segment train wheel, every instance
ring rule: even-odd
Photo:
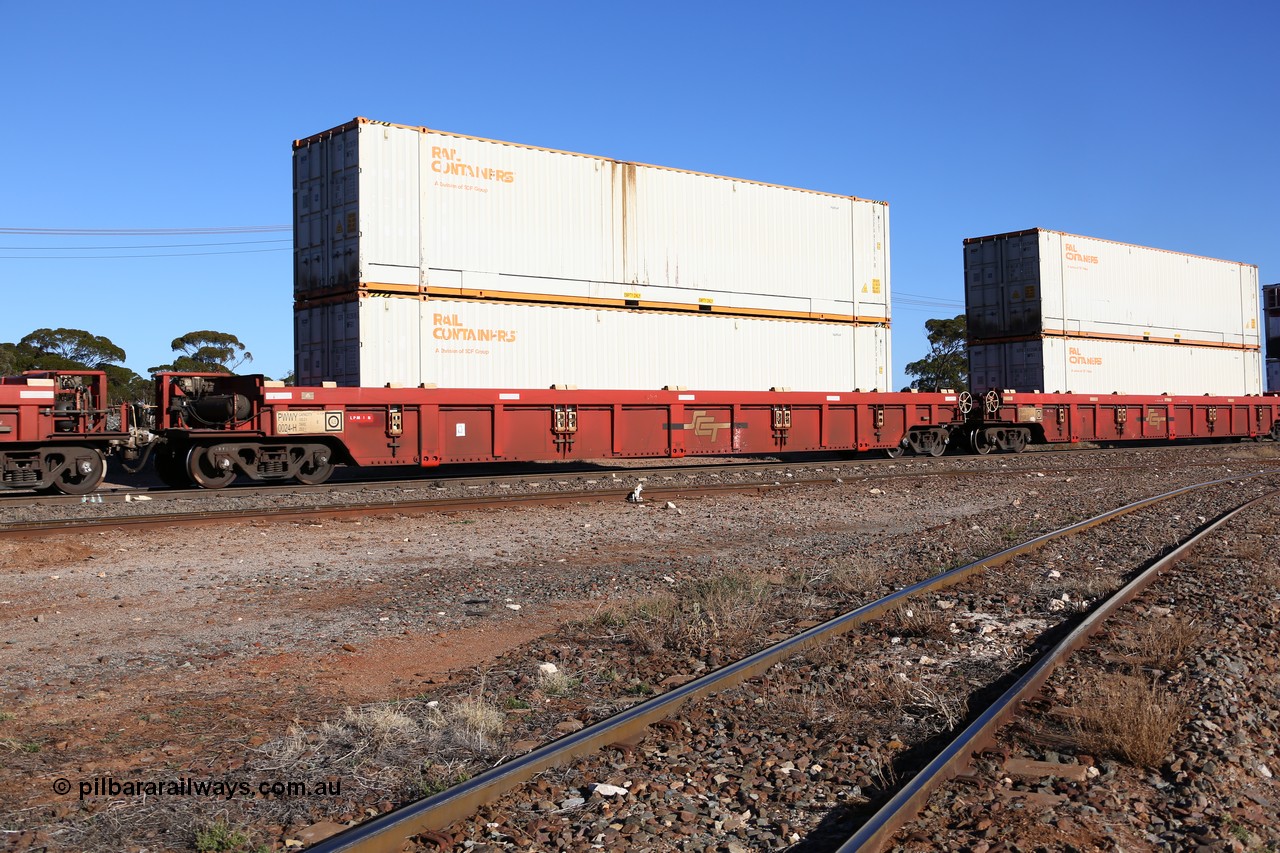
[[[174,448],[165,446],[155,451],[154,463],[156,474],[167,487],[178,489],[191,487],[191,479],[185,468],[185,457],[180,448]]]
[[[945,454],[948,442],[945,433],[937,432],[930,433],[931,438],[926,447],[927,454],[932,457],[939,457]]]
[[[300,467],[295,477],[298,482],[307,485],[318,485],[327,481],[333,472],[334,466],[330,460],[326,457],[323,462],[312,460]]]
[[[73,447],[66,449],[65,454],[73,459],[72,464],[58,475],[50,484],[53,489],[66,495],[85,495],[96,489],[101,483],[105,474],[105,460],[98,450],[90,448]]]
[[[893,459],[900,458],[903,454],[905,449],[902,444],[900,444],[893,447],[884,449],[884,453],[888,458]]]
[[[985,429],[974,429],[970,434],[969,441],[971,446],[975,452],[981,455],[986,455],[990,453],[995,446]]]
[[[222,469],[214,466],[202,447],[192,447],[187,454],[185,468],[193,483],[203,488],[210,489],[220,489],[231,483],[236,475],[234,468]]]

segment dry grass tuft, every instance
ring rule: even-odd
[[[324,722],[312,733],[295,724],[284,737],[262,746],[258,770],[286,770],[303,773],[343,773],[354,777],[358,787],[381,790],[412,789],[423,784],[417,767],[443,765],[456,775],[455,769],[478,757],[486,760],[504,726],[505,713],[481,697],[465,696],[442,702],[406,701],[346,709],[339,717]]]
[[[857,556],[850,555],[832,560],[829,563],[829,573],[827,577],[827,584],[836,593],[859,600],[864,598],[879,587],[883,569]]]
[[[1061,599],[1062,594],[1067,594],[1077,610],[1087,610],[1090,603],[1110,595],[1116,587],[1115,580],[1098,573],[1071,572],[1053,582],[1054,593],[1052,597]]]
[[[451,706],[445,714],[449,724],[450,739],[457,743],[471,748],[479,752],[488,749],[492,742],[502,730],[505,723],[505,714],[496,706],[479,697],[465,697]]]
[[[1202,629],[1192,621],[1179,617],[1175,618],[1151,618],[1130,629],[1119,641],[1134,654],[1143,665],[1166,672],[1174,670],[1186,659],[1189,652],[1200,644]]]
[[[556,672],[540,674],[538,687],[545,696],[554,697],[563,697],[570,696],[581,684],[581,680],[572,676],[565,672],[557,670]]]
[[[886,628],[891,632],[898,635],[948,641],[952,639],[950,628],[950,620],[946,613],[926,604],[918,603],[901,606],[893,610],[886,619]]]
[[[1108,754],[1139,767],[1157,767],[1168,754],[1173,736],[1186,716],[1187,706],[1183,699],[1141,677],[1110,674],[1104,676],[1081,695],[1078,705],[1080,716],[1073,724],[1073,735],[1085,750],[1094,754]]]
[[[864,709],[868,706],[882,708],[884,717],[891,719],[900,719],[912,701],[911,695],[914,684],[907,675],[890,664],[882,664],[855,662],[850,667],[848,676],[853,683],[860,687],[862,692],[859,699]]]
[[[344,742],[350,744],[361,754],[378,754],[390,748],[414,741],[421,733],[421,728],[417,722],[394,706],[378,705],[357,709],[348,707],[338,721],[327,721],[320,726],[320,737],[327,742]]]
[[[623,632],[639,653],[651,654],[673,651],[698,656],[714,647],[726,654],[743,653],[757,646],[772,615],[773,588],[766,577],[729,575],[689,583],[677,593],[653,597],[639,601],[622,614]]]

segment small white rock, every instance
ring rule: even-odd
[[[522,609],[522,606],[517,604],[506,604],[505,607],[510,610],[514,611],[518,611]]]
[[[557,665],[550,662],[539,664],[538,669],[539,673],[546,676],[553,675],[559,672]]]
[[[609,784],[602,783],[592,786],[592,793],[607,797],[616,796],[624,796],[629,792],[626,788]]]

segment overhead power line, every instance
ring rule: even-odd
[[[909,293],[902,291],[894,291],[892,298],[895,303],[901,305],[910,305],[941,308],[964,308],[964,303],[958,301],[942,299]]]

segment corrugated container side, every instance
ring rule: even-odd
[[[1042,313],[1045,328],[1102,335],[1173,338],[1219,344],[1258,344],[1257,269],[1253,266],[1048,231],[1040,231]]]
[[[1204,395],[1234,395],[1257,394],[1262,391],[1262,367],[1260,353],[1252,351],[1134,342],[1049,338],[1035,340],[970,346],[970,381],[974,390],[1001,389],[1049,392]]]
[[[619,279],[614,197],[617,168],[611,161],[477,139],[399,129],[419,141],[421,188],[416,194],[412,185],[366,187],[367,202],[376,209],[396,204],[402,196],[421,196],[423,209],[421,262],[425,269],[462,271],[461,288],[486,290],[505,287],[492,276],[511,275],[576,283],[572,291],[563,295],[586,296],[585,282]],[[432,273],[426,273],[427,285],[435,285]]]
[[[358,240],[355,244],[359,252],[361,285],[384,284],[415,287],[423,285],[422,264],[422,236],[425,232],[423,201],[419,193],[407,189],[421,185],[418,134],[407,134],[386,126],[367,126],[361,128],[358,141],[359,168],[358,197],[348,200],[358,203],[358,214],[353,217],[351,207],[344,212],[346,221],[334,227],[335,233],[341,228],[347,241]],[[353,238],[351,227],[354,222],[357,230]]]
[[[854,313],[857,317],[883,318],[887,321],[890,317],[890,292],[889,207],[883,204],[855,199],[852,203],[852,248],[854,260],[853,299],[855,304]]]
[[[700,390],[764,390],[786,386],[796,391],[847,390],[887,390],[889,375],[889,331],[881,327],[663,312],[641,313],[612,310],[458,300],[419,300],[372,296],[349,304],[297,309],[299,328],[322,322],[348,327],[354,314],[359,319],[357,340],[334,341],[335,347],[349,348],[352,354],[340,359],[335,348],[327,354],[329,374],[320,376],[298,370],[311,383],[331,379],[345,385],[379,386],[391,383],[407,386],[429,383],[444,387],[544,388],[557,383],[587,388],[654,389],[677,384]]]
[[[793,294],[812,299],[853,302],[860,283],[870,285],[871,277],[884,278],[874,270],[874,249],[859,258],[849,249],[858,243],[854,218],[854,208],[869,207],[882,214],[883,205],[809,192],[648,166],[621,166],[625,176],[634,168],[634,191],[629,179],[623,182],[626,233],[626,283],[664,288],[691,288],[709,293],[760,294]],[[870,233],[857,235],[871,245],[874,239]],[[866,270],[855,269],[855,260],[865,261]]]

